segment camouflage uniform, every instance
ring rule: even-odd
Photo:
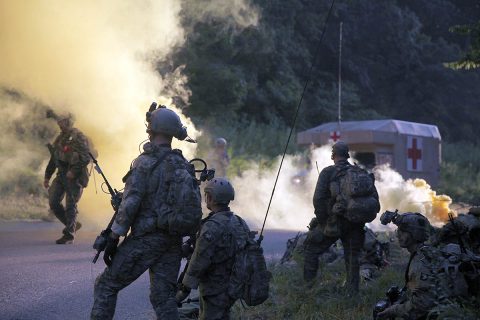
[[[182,238],[157,228],[157,214],[159,203],[164,201],[166,196],[165,188],[166,170],[167,165],[175,167],[185,161],[182,157],[171,154],[165,157],[165,153],[172,153],[170,145],[162,145],[156,146],[148,142],[144,147],[144,152],[135,160],[127,177],[122,202],[112,228],[113,233],[124,236],[130,228],[131,232],[119,246],[111,267],[107,268],[96,280],[94,292],[94,303],[91,314],[91,319],[113,319],[118,292],[130,284],[148,269],[151,283],[150,290],[150,299],[158,319],[179,319],[177,305],[175,301],[176,281],[180,267]]]
[[[464,277],[459,274],[453,279],[449,278],[448,270],[445,270],[445,262],[440,251],[432,246],[420,245],[416,251],[411,254],[409,263],[406,272],[406,295],[401,299],[401,303],[395,304],[385,310],[389,317],[407,319],[426,319],[429,314],[436,306],[448,304],[454,299],[468,296],[468,287]]]
[[[479,214],[474,212],[478,209],[474,209],[467,214],[460,214],[454,218],[455,226],[450,222],[446,223],[443,227],[437,230],[433,237],[432,243],[436,244],[459,243],[459,237],[461,240],[463,245],[476,254],[480,254],[480,221]]]
[[[331,194],[330,189],[330,185],[338,171],[352,165],[346,160],[342,160],[337,163],[322,170],[318,179],[313,199],[318,225],[310,227],[306,241],[304,255],[305,259],[304,264],[304,279],[311,282],[316,276],[319,265],[319,256],[326,251],[335,242],[340,239],[344,248],[344,254],[347,278],[347,288],[351,289],[353,292],[357,292],[359,288],[359,255],[362,249],[365,235],[364,229],[364,224],[353,223],[345,219],[344,217],[331,214],[332,208],[337,200]],[[375,190],[375,196],[378,200],[378,196]]]
[[[227,175],[227,170],[230,163],[230,159],[226,150],[221,148],[217,147],[209,153],[207,158],[208,162],[208,166],[215,169],[215,176],[218,177],[226,177]]]
[[[228,208],[223,211],[212,213],[202,221],[202,226],[197,239],[196,246],[183,281],[184,285],[190,288],[195,288],[199,287],[200,295],[200,315],[199,319],[206,319],[210,320],[221,319],[229,319],[230,308],[235,302],[228,294],[229,279],[232,269],[236,248],[245,247],[249,234],[249,229],[245,221],[233,213]]]
[[[45,172],[45,180],[48,181],[57,169],[57,174],[48,190],[49,196],[49,205],[51,210],[54,214],[65,226],[63,231],[64,237],[73,239],[75,233],[77,213],[77,204],[82,194],[83,189],[87,186],[89,177],[87,167],[90,161],[88,140],[82,132],[75,128],[71,128],[68,132],[61,132],[55,140],[53,144],[53,153],[47,166]],[[69,170],[76,176],[72,179],[68,179],[66,175]],[[66,206],[61,205],[64,197],[66,198]]]

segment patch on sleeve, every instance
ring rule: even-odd
[[[205,231],[202,235],[202,236],[206,241],[211,242],[214,240],[214,235],[209,231]]]

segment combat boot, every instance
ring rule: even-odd
[[[82,226],[83,225],[79,222],[76,222],[75,231],[75,232],[79,230]]]
[[[62,237],[56,240],[56,244],[73,244],[74,240],[74,238],[73,237],[69,237],[65,235],[62,236]]]

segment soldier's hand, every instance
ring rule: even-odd
[[[50,185],[49,184],[49,179],[44,179],[43,186],[47,189],[48,189]]]
[[[71,171],[70,170],[66,173],[66,177],[69,179],[73,179],[75,178],[75,174]]]
[[[117,251],[117,247],[119,242],[119,238],[117,237],[113,237],[109,235],[107,238],[107,243],[105,249],[105,251],[103,257],[105,264],[109,267],[111,266],[115,255]]]
[[[191,291],[192,290],[188,287],[182,284],[179,284],[177,292],[175,298],[176,301],[178,306],[181,306],[182,301],[183,301],[187,298]]]

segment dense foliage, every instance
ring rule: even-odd
[[[402,1],[338,0],[327,28],[326,36],[319,49],[318,59],[303,105],[297,127],[303,129],[336,119],[337,93],[338,22],[343,21],[343,119],[349,120],[389,118],[437,124],[445,139],[451,142],[465,140],[478,145],[480,134],[480,112],[474,112],[480,108],[480,70],[454,70],[444,67],[446,63],[460,60],[470,46],[467,37],[448,31],[452,26],[476,23],[480,14],[480,5],[477,1],[455,0],[408,0]],[[188,31],[185,45],[178,48],[168,60],[158,63],[159,73],[171,72],[182,65],[192,93],[187,113],[198,121],[206,118],[237,119],[268,123],[277,117],[286,126],[291,125],[292,117],[308,74],[307,70],[315,58],[314,54],[331,0],[312,1],[304,0],[252,0],[252,7],[259,11],[260,17],[257,25],[241,28],[232,23],[232,17],[200,18],[189,10],[191,2],[184,0],[181,14],[183,27]]]

